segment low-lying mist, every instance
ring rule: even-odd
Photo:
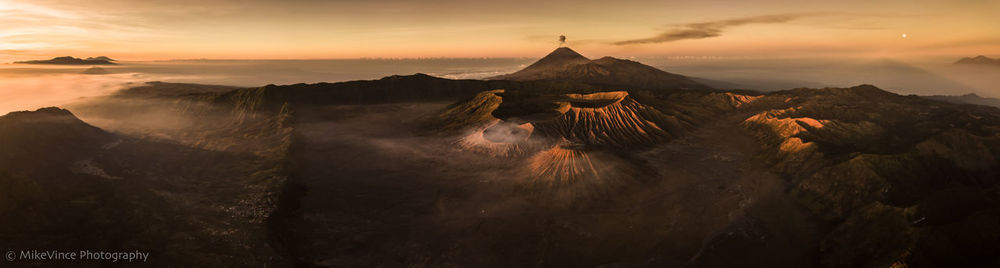
[[[33,110],[41,107],[62,105],[83,97],[104,95],[122,88],[126,84],[137,79],[131,74],[121,74],[97,76],[78,74],[43,74],[34,76],[0,76],[0,114],[5,114],[12,111],[27,110]]]
[[[82,74],[92,66],[70,66],[14,64],[0,65],[0,115],[11,111],[32,110],[42,107],[63,105],[87,97],[106,95],[118,90],[151,81],[224,85],[254,87],[270,84],[286,84],[331,82],[378,79],[389,75],[422,73],[453,79],[479,79],[512,72],[526,65],[532,59],[357,59],[353,60],[190,60],[139,62],[122,62],[118,65],[99,66],[108,74]]]

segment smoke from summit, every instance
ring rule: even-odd
[[[559,38],[560,46],[563,46],[564,45],[566,40],[566,36],[564,35],[560,35]]]

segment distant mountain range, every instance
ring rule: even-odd
[[[1000,99],[983,97],[973,93],[957,96],[947,95],[943,95],[923,96],[924,98],[942,101],[959,104],[970,104],[990,106],[996,107],[1000,107]]]
[[[92,57],[84,59],[77,58],[70,56],[66,56],[62,57],[58,57],[48,60],[42,60],[24,61],[16,62],[14,63],[29,64],[42,64],[65,65],[115,65],[114,60],[108,57],[104,56]]]
[[[991,65],[995,65],[1000,66],[1000,59],[996,59],[988,57],[981,55],[974,57],[966,57],[959,60],[954,63],[957,64],[974,64]]]

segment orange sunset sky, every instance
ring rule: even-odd
[[[81,57],[105,55],[124,60],[142,60],[190,58],[245,59],[283,59],[392,57],[537,57],[558,45],[557,36],[564,33],[569,39],[569,45],[589,56],[723,56],[742,57],[849,56],[906,57],[1000,55],[1000,0],[781,1],[767,0],[741,1],[568,1],[564,0],[474,1],[435,0],[420,1],[341,0],[337,1],[299,0],[280,1],[176,0],[97,0],[81,1],[59,0],[0,0],[0,62],[70,55]]]

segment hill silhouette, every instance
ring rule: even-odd
[[[65,56],[63,57],[58,57],[48,60],[42,60],[24,61],[16,62],[14,63],[27,64],[41,64],[64,65],[112,65],[116,64],[111,59],[106,57],[92,58],[82,59],[69,56]]]
[[[974,57],[966,57],[958,60],[954,64],[969,64],[990,65],[1000,65],[1000,59],[996,59],[988,57],[981,55]]]
[[[1000,108],[1000,99],[994,98],[983,97],[973,93],[961,95],[941,95],[921,96],[925,98],[959,104],[969,104],[991,106]]]
[[[84,60],[102,61],[106,61],[111,62],[116,61],[106,56],[98,56],[96,57],[89,57]]]
[[[0,155],[0,169],[15,169],[34,165],[30,163],[51,163],[60,162],[84,154],[98,147],[111,139],[111,135],[80,120],[67,110],[53,107],[39,109],[35,111],[26,111],[12,112],[0,117],[0,144],[4,149],[4,154]],[[22,156],[35,156],[29,159]],[[37,152],[46,152],[38,156]]]

